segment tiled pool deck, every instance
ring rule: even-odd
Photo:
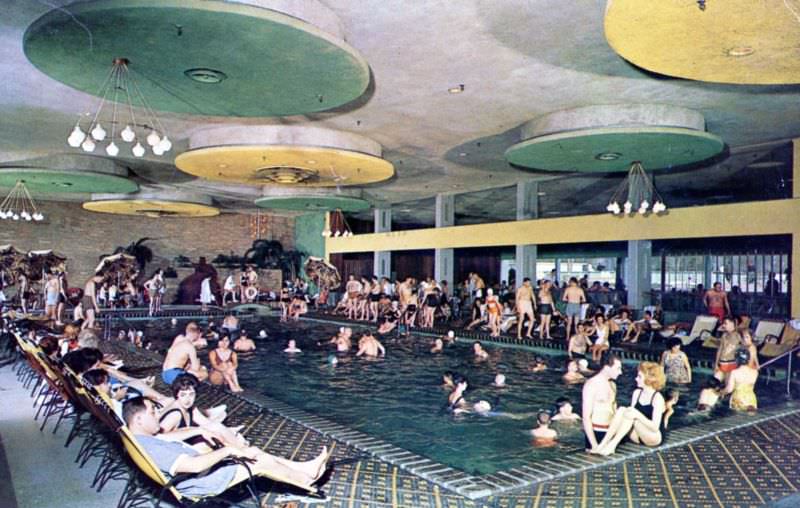
[[[204,385],[199,393],[199,405],[228,404],[229,425],[244,425],[246,435],[254,445],[273,453],[302,460],[313,456],[324,443],[333,447],[335,468],[324,488],[328,500],[312,506],[349,507],[419,507],[472,506],[479,507],[646,506],[661,507],[756,506],[796,493],[800,485],[800,406],[793,404],[761,410],[756,415],[740,414],[668,432],[664,446],[654,449],[628,444],[622,445],[613,457],[603,458],[576,452],[555,460],[548,460],[488,475],[472,476],[437,463],[393,445],[267,397],[247,392],[242,396],[235,396],[215,387]],[[137,367],[144,373],[160,371],[160,356],[148,352],[128,349],[127,344],[111,342],[109,346],[124,353],[127,365]],[[280,494],[269,493],[267,502],[276,502]]]

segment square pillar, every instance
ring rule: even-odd
[[[792,234],[790,273],[789,287],[790,295],[790,318],[795,319],[800,318],[800,232]]]
[[[435,249],[434,262],[434,277],[436,281],[446,280],[450,288],[454,288],[454,249]]]
[[[628,254],[626,268],[626,282],[628,293],[628,305],[636,309],[640,309],[650,304],[650,295],[651,285],[650,281],[651,275],[650,265],[652,245],[650,241],[644,240],[628,241]]]
[[[454,288],[454,249],[435,249],[434,258],[434,278],[438,281],[446,280],[449,287]],[[437,194],[435,204],[435,226],[438,228],[452,226],[454,225],[455,194]]]
[[[538,209],[539,199],[539,183],[534,181],[520,182],[516,184],[516,216],[517,220],[525,220],[534,219],[539,217]]]
[[[537,245],[516,245],[515,257],[516,277],[516,287],[518,288],[522,285],[524,278],[529,277],[535,287],[536,279],[536,268],[538,253]]]
[[[378,277],[384,277],[391,278],[391,251],[375,251],[373,267],[374,274]],[[391,231],[391,208],[376,208],[374,211],[374,229],[375,233],[382,233]]]

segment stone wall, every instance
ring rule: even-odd
[[[66,203],[46,202],[38,204],[46,219],[40,223],[4,220],[0,221],[0,245],[11,244],[23,251],[51,249],[67,257],[70,286],[81,287],[95,268],[100,255],[110,253],[118,246],[125,246],[143,237],[153,238],[145,244],[154,252],[154,261],[146,267],[147,275],[157,268],[169,266],[173,258],[179,255],[188,256],[194,263],[202,255],[210,262],[218,253],[242,255],[252,244],[249,215],[225,214],[209,218],[153,218],[96,213],[83,210],[79,203]],[[294,218],[268,214],[267,233],[261,237],[280,241],[285,249],[294,249]],[[167,286],[177,286],[177,281],[169,281]],[[218,270],[222,277],[224,271]]]

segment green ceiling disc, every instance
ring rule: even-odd
[[[36,193],[129,193],[138,190],[138,184],[130,179],[120,176],[96,172],[74,170],[70,171],[39,168],[0,168],[0,187],[13,187],[17,181],[22,180],[30,191]]]
[[[523,141],[508,148],[505,153],[506,160],[515,165],[541,170],[597,173],[629,170],[632,162],[640,161],[646,170],[651,170],[677,167],[705,160],[718,154],[724,149],[724,142],[713,134],[688,128],[648,127],[615,128],[610,127],[577,130],[539,136]]]
[[[93,2],[79,2],[48,12],[28,27],[24,37],[24,50],[27,57],[37,68],[52,78],[84,92],[98,94],[115,58],[127,58],[132,76],[152,109],[182,113],[225,116],[280,116],[304,114],[327,110],[347,103],[362,95],[369,83],[369,65],[354,49],[341,40],[295,17],[242,3],[201,0],[108,0]]]
[[[262,208],[299,211],[327,211],[339,209],[348,212],[362,211],[370,208],[369,202],[365,200],[351,197],[335,196],[296,195],[294,196],[265,196],[255,201],[256,205]]]

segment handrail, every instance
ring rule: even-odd
[[[760,367],[764,367],[782,358],[798,351],[800,351],[800,343],[793,348],[775,357],[764,363],[760,364]]]

